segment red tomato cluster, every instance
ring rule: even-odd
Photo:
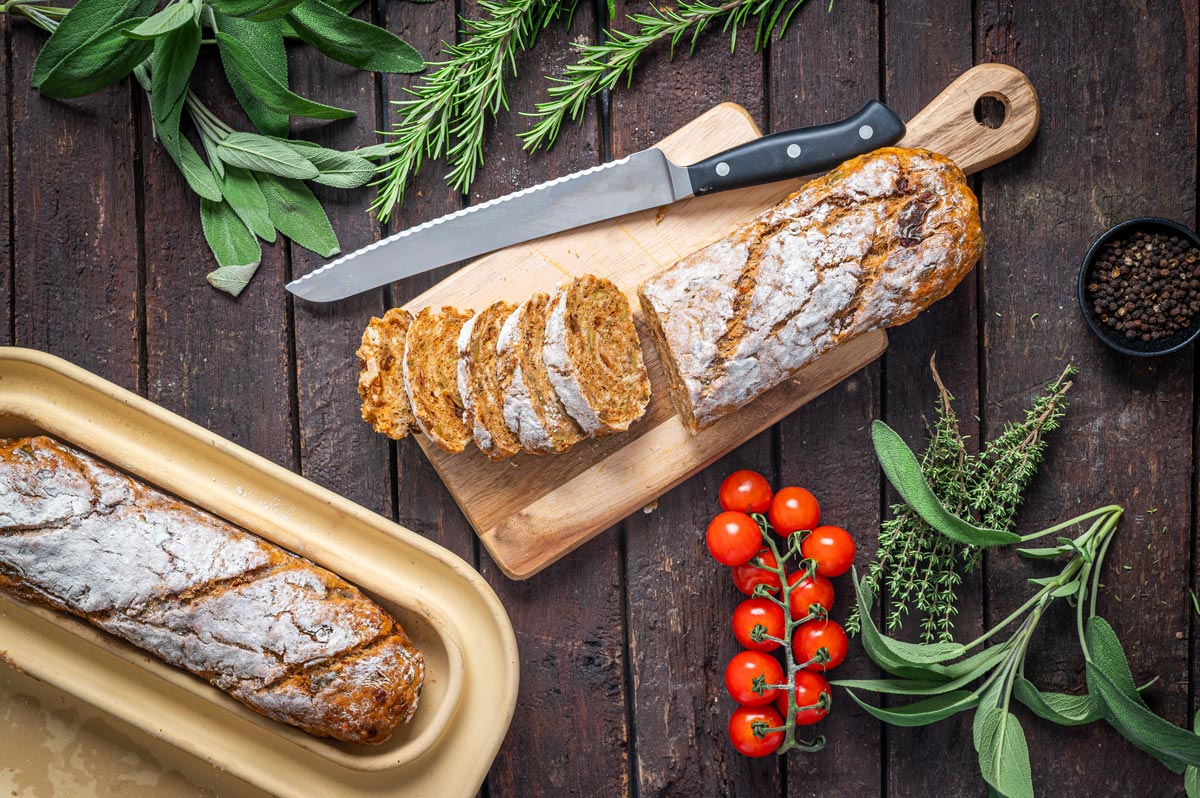
[[[820,506],[811,492],[801,487],[786,487],[773,494],[767,479],[755,472],[744,470],[732,473],[720,486],[719,499],[722,510],[709,524],[705,539],[714,559],[731,568],[734,585],[748,597],[733,611],[732,622],[734,636],[744,649],[729,662],[724,675],[727,691],[739,705],[730,719],[729,735],[736,750],[750,757],[764,756],[777,751],[785,739],[790,692],[794,691],[796,712],[792,721],[797,727],[815,723],[827,715],[831,691],[823,672],[838,666],[846,657],[847,637],[841,626],[827,617],[834,604],[834,588],[829,579],[848,572],[854,561],[855,545],[850,535],[841,527],[820,525]],[[786,576],[787,589],[786,614],[778,558],[787,559],[798,550],[800,562]],[[789,684],[786,669],[772,652],[783,651],[783,642],[790,642],[790,657],[799,667]],[[781,549],[763,538],[772,530],[784,539]],[[794,631],[788,640],[788,616],[794,623]],[[789,538],[798,533],[799,547]]]

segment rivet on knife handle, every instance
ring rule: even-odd
[[[687,167],[694,194],[700,195],[794,178],[827,170],[856,155],[898,142],[905,134],[905,125],[893,111],[881,102],[871,101],[852,117],[829,124],[775,133],[735,147]]]

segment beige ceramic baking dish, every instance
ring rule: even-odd
[[[270,792],[285,796],[468,796],[476,793],[503,739],[515,705],[519,672],[515,639],[508,617],[488,584],[456,555],[135,395],[55,357],[25,349],[0,347],[0,437],[48,433],[313,561],[356,583],[397,617],[426,657],[426,682],[415,719],[382,746],[359,746],[318,739],[258,715],[209,685],[77,620],[0,594],[0,649],[9,663]],[[0,748],[5,734],[20,734],[20,729],[0,729]]]

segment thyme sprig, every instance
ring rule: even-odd
[[[928,443],[920,459],[922,474],[950,512],[991,529],[1011,531],[1025,491],[1045,456],[1045,435],[1061,426],[1074,369],[1071,365],[1039,395],[1022,420],[1010,423],[977,454],[969,453],[952,400],[931,358],[930,368],[940,396],[933,423],[929,426]],[[951,640],[962,576],[976,566],[982,551],[978,547],[961,544],[938,533],[905,503],[897,503],[890,507],[890,518],[881,524],[878,555],[863,577],[863,585],[875,594],[885,585],[890,605],[885,623],[888,630],[900,629],[911,614],[919,615],[922,641]],[[861,620],[855,607],[846,623],[848,633],[858,633]]]

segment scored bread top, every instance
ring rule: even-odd
[[[650,395],[650,385],[629,303],[624,294],[609,280],[587,273],[560,287],[552,300],[547,322],[544,355],[550,381],[567,411],[587,434],[593,435],[624,431],[644,414]]]
[[[642,306],[670,382],[672,398],[686,425],[696,432],[784,381],[828,349],[865,331],[904,323],[933,302],[948,294],[977,261],[983,249],[977,202],[958,167],[947,158],[922,150],[885,148],[848,161],[718,241],[644,282],[639,290]]]
[[[498,338],[499,370],[502,380],[504,417],[509,429],[515,433],[524,448],[531,453],[563,452],[585,437],[584,432],[566,411],[549,381],[543,355],[546,317],[550,300],[546,293],[538,293],[518,307],[504,323]]]
[[[472,432],[463,419],[464,410],[457,382],[458,337],[462,327],[473,315],[472,311],[463,311],[446,306],[439,313],[430,308],[422,309],[409,327],[406,337],[403,368],[405,386],[417,425],[432,442],[449,452],[461,452],[472,437]]]
[[[403,359],[406,334],[413,317],[406,310],[395,308],[386,312],[382,318],[373,317],[364,331],[360,346],[356,353],[360,366],[358,392],[362,400],[362,417],[377,431],[397,440],[407,437],[417,426],[404,385],[403,370]]]
[[[509,303],[500,301],[479,312],[463,325],[458,340],[457,384],[464,407],[464,419],[471,428],[478,448],[493,460],[500,460],[518,453],[522,449],[518,437],[508,426],[504,417],[497,343],[502,326],[517,307]]]

